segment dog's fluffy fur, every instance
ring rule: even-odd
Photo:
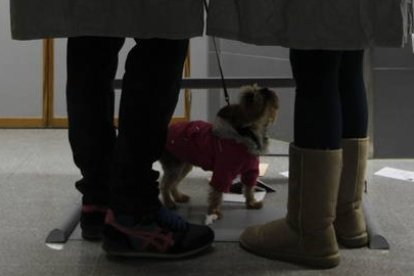
[[[261,88],[256,85],[242,88],[242,92],[240,98],[239,103],[226,106],[219,110],[212,130],[212,134],[220,138],[235,140],[238,144],[243,144],[251,154],[257,156],[267,151],[268,144],[267,129],[276,120],[279,102],[276,93],[266,88]],[[190,197],[180,192],[177,187],[178,185],[191,170],[193,165],[186,160],[180,160],[170,152],[166,150],[160,160],[164,172],[161,182],[161,193],[165,206],[169,208],[176,208],[175,202],[188,202]],[[222,192],[211,186],[208,198],[208,215],[217,215],[218,219],[222,217],[220,207],[222,200]],[[244,193],[247,208],[258,209],[262,208],[262,202],[257,202],[254,197],[254,187],[249,187],[245,186]]]

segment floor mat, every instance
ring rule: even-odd
[[[244,229],[251,225],[262,224],[267,222],[284,216],[286,212],[286,195],[287,191],[283,184],[275,187],[276,192],[266,194],[263,208],[259,210],[246,209],[244,203],[223,202],[222,208],[223,218],[214,222],[210,226],[215,232],[215,241],[220,242],[236,242]],[[192,195],[192,200],[186,204],[179,204],[178,208],[176,212],[190,222],[198,224],[204,224],[206,216],[207,206],[206,197],[203,196],[207,193],[198,191],[186,189],[188,194]],[[81,240],[81,234],[79,226],[77,226],[71,236],[69,240]],[[196,182],[201,180],[192,179]]]

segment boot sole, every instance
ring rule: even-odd
[[[297,264],[304,265],[316,268],[329,269],[338,266],[340,262],[340,257],[339,252],[328,256],[319,257],[305,256],[296,255],[292,254],[280,253],[273,253],[259,252],[252,248],[240,241],[240,246],[244,249],[254,254],[267,258],[274,260],[278,260]]]
[[[354,237],[349,238],[347,237],[341,237],[337,236],[337,241],[343,246],[349,248],[359,248],[367,246],[368,242],[368,235],[366,232],[362,234]]]
[[[178,254],[170,253],[171,254],[166,253],[144,252],[133,251],[123,250],[114,250],[110,248],[104,243],[102,246],[103,250],[105,251],[108,256],[112,256],[132,258],[142,258],[165,259],[177,259],[190,257],[198,254],[212,247],[212,243],[199,248],[189,251],[182,253],[176,253]]]

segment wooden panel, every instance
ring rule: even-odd
[[[67,118],[54,117],[55,70],[54,65],[55,62],[54,39],[47,39],[43,41],[43,57],[42,80],[42,118],[0,118],[0,128],[68,128]],[[189,120],[190,116],[190,93],[187,88],[184,92],[184,115],[172,118],[172,123]],[[184,69],[184,77],[190,77],[190,60],[187,58]]]

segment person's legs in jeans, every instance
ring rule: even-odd
[[[115,151],[113,173],[111,183],[111,196],[110,209],[107,214],[103,248],[110,254],[121,255],[155,257],[181,257],[190,255],[207,247],[212,243],[214,236],[210,228],[187,223],[179,217],[162,207],[159,197],[158,179],[159,173],[152,168],[154,162],[159,159],[164,148],[168,127],[178,100],[184,63],[188,46],[188,40],[144,39],[136,39],[137,43],[128,54],[123,81],[119,121],[119,131]]]
[[[147,40],[136,40],[137,44],[130,51],[127,58],[123,80],[119,119],[119,130],[115,156],[114,169],[115,180],[111,188],[111,192],[114,196],[112,207],[115,211],[132,214],[139,216],[158,209],[161,205],[158,199],[158,172],[152,171],[152,164],[160,158],[163,149],[169,124],[178,100],[183,64],[186,56],[188,40],[173,40],[149,39]]]
[[[81,220],[82,236],[87,239],[98,239],[101,235],[105,212],[109,202],[109,190],[108,185],[109,175],[116,135],[113,123],[114,111],[114,96],[113,81],[118,67],[118,53],[124,42],[124,38],[82,37],[68,38],[67,49],[67,87],[66,91],[69,128],[69,140],[72,150],[75,164],[80,170],[83,178],[76,183],[76,187],[83,195],[82,201],[83,205]]]

